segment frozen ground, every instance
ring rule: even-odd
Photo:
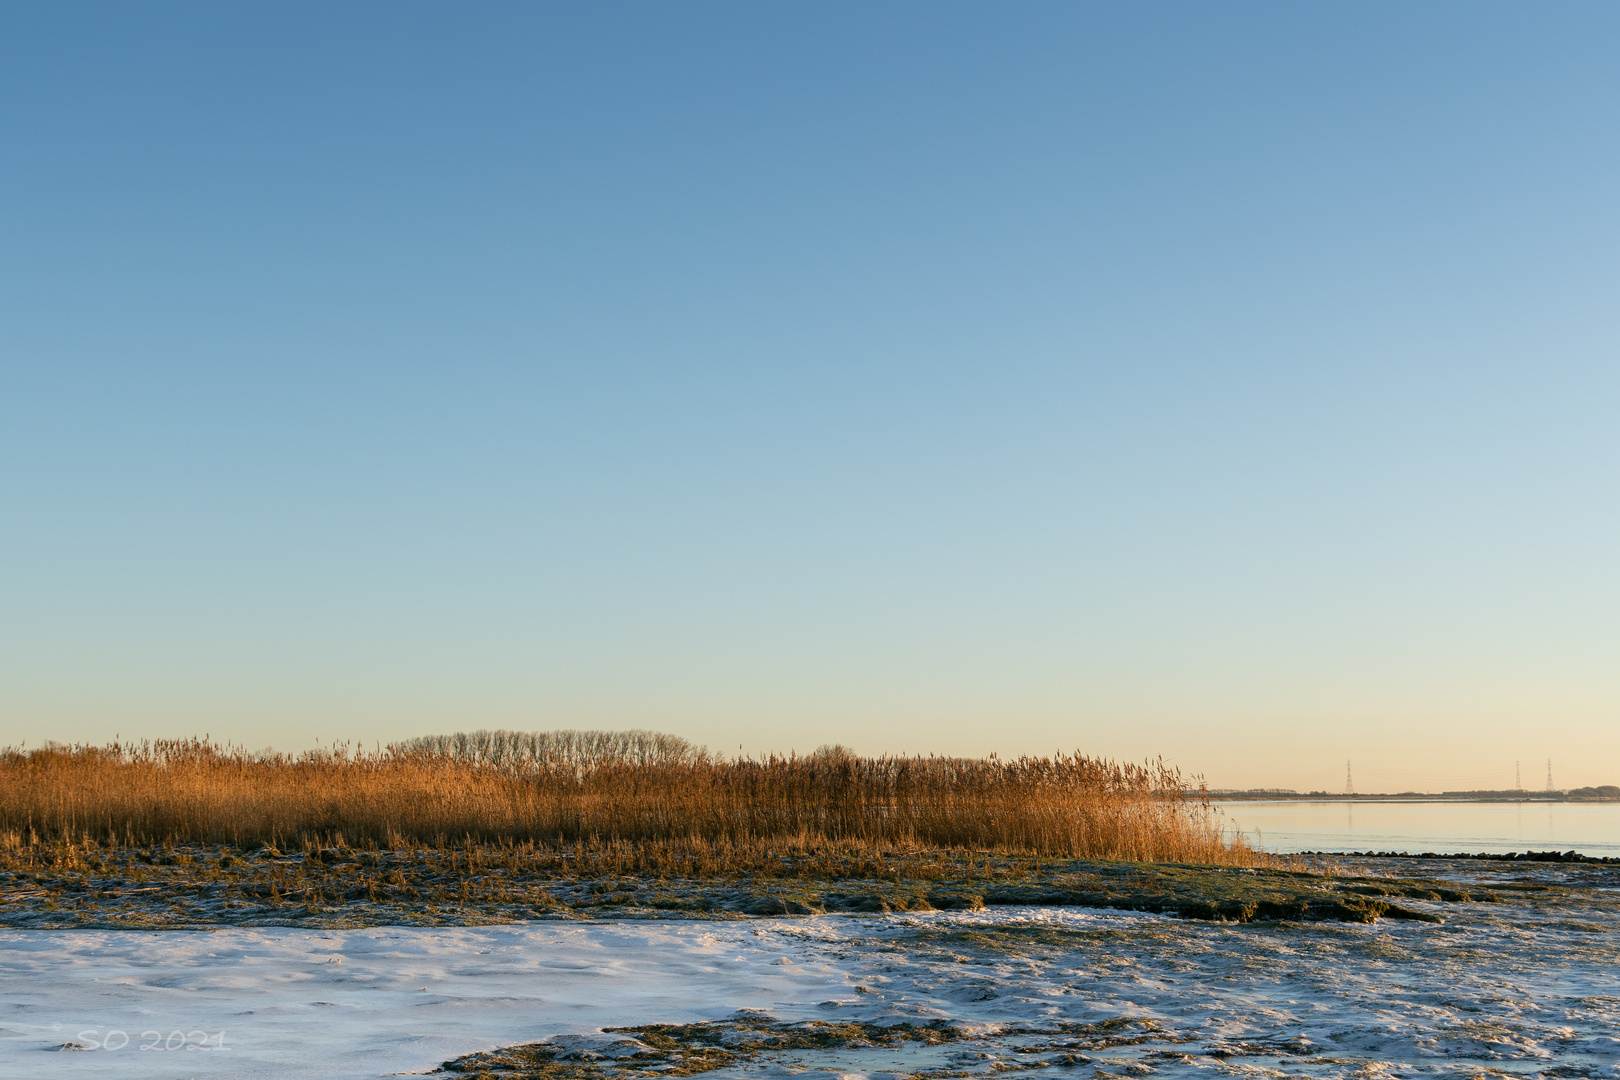
[[[822,1077],[941,1069],[987,1072],[1044,1059],[1069,1075],[1476,1076],[1484,1069],[1517,1076],[1620,1076],[1620,896],[1588,873],[1575,893],[1522,895],[1502,904],[1434,905],[1446,924],[1211,924],[1146,914],[1035,908],[731,921],[540,923],[485,927],[328,930],[227,928],[213,931],[0,930],[0,1078],[372,1077],[428,1069],[459,1054],[556,1036],[590,1035],[605,1026],[720,1020],[750,1008],[784,1020],[951,1021],[974,1037],[930,1049],[832,1052],[754,1065],[778,1077],[805,1066]],[[1134,1045],[1108,1045],[1064,1032],[1063,1025],[1126,1017]],[[73,1042],[95,1049],[56,1051]]]

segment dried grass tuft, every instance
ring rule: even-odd
[[[226,844],[294,849],[327,846],[392,847],[520,843],[556,848],[587,846],[711,849],[768,844],[942,848],[1125,860],[1249,864],[1260,858],[1239,837],[1226,833],[1207,801],[1164,764],[1123,765],[1078,754],[1041,758],[857,757],[849,753],[720,760],[677,740],[618,747],[551,732],[543,738],[476,732],[365,753],[344,747],[292,755],[253,753],[200,739],[0,751],[0,849],[38,841],[79,845]]]

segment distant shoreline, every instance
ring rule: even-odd
[[[1277,802],[1464,803],[1605,803],[1620,802],[1620,788],[1613,794],[1579,794],[1571,792],[1527,792],[1353,793],[1210,790],[1206,794],[1211,801],[1224,802],[1273,801]]]

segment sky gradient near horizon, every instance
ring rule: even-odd
[[[1347,758],[1361,790],[1510,787],[1517,761],[1529,786],[1620,783],[1620,64],[1620,9],[1601,5],[892,5],[6,5],[0,27],[0,744],[197,734],[277,749],[477,728],[649,727],[749,754],[842,742],[864,752],[1158,754],[1217,785],[1341,789]]]

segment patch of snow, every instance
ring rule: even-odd
[[[237,928],[208,931],[0,931],[0,1076],[54,1080],[115,1074],[135,1080],[193,1077],[363,1078],[420,1073],[461,1054],[547,1038],[586,1057],[612,1058],[635,1052],[640,1043],[602,1027],[724,1019],[754,1009],[783,1020],[951,1021],[973,1039],[932,1049],[928,1059],[994,1062],[1015,1052],[1020,1030],[1128,1019],[1155,1034],[1129,1046],[1075,1049],[1104,1072],[1150,1067],[1165,1077],[1279,1069],[1311,1075],[1473,1073],[1486,1066],[1529,1076],[1558,1064],[1567,1075],[1620,1076],[1620,920],[1611,901],[1543,905],[1533,898],[1501,904],[1447,905],[1445,924],[1212,924],[1137,913],[1035,907],[738,921],[634,921],[344,930]],[[854,1071],[829,1059],[810,1072],[766,1062],[766,1073],[812,1080],[895,1078],[918,1066],[918,1056],[886,1050]],[[50,1053],[70,1043],[92,1049]]]

